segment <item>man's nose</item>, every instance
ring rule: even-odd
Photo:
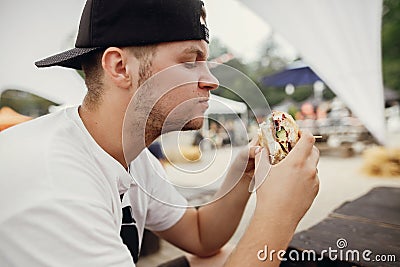
[[[211,73],[206,63],[204,66],[203,74],[200,78],[198,84],[199,88],[206,90],[214,90],[218,88],[219,86],[219,82],[217,78]]]

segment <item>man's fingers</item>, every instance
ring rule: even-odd
[[[311,132],[305,130],[300,132],[301,135],[299,140],[293,149],[288,155],[287,157],[298,157],[298,159],[303,159],[308,158],[313,148],[314,142],[315,144],[315,139],[311,133]]]
[[[317,166],[319,161],[319,157],[320,153],[318,148],[314,146],[312,148],[311,156],[310,154],[309,159],[313,165]]]
[[[262,147],[260,146],[251,146],[249,149],[249,158],[250,158],[254,159],[259,152],[261,152]]]
[[[255,136],[249,143],[246,148],[240,151],[242,158],[246,158],[247,161],[250,157],[250,159],[254,159],[257,149],[259,149],[259,145],[258,136]]]
[[[269,155],[269,151],[268,147],[261,147],[259,140],[258,134],[252,138],[248,145],[249,149],[249,158],[250,158],[254,159],[256,154],[262,150],[260,149],[265,149],[267,154],[268,155]]]
[[[255,135],[249,143],[249,146],[255,146],[259,145],[259,140],[258,135]]]
[[[262,148],[259,153],[258,152],[255,156],[255,171],[254,176],[249,186],[249,192],[253,192],[257,190],[259,187],[265,180],[271,168],[271,165],[269,160],[269,156],[267,150],[264,148]]]

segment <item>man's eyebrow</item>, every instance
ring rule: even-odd
[[[195,54],[199,57],[203,59],[206,59],[206,54],[202,50],[195,46],[192,46],[183,50],[183,53],[188,54]]]

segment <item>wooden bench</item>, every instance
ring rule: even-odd
[[[321,222],[307,230],[297,233],[291,242],[286,254],[287,261],[281,263],[281,267],[298,266],[400,266],[400,188],[378,187],[373,189],[365,195],[353,201],[345,203],[335,210],[325,219]],[[329,248],[331,248],[331,257],[328,256]],[[315,251],[315,260],[311,251]],[[377,261],[386,259],[386,261]],[[336,254],[333,250],[337,250]],[[359,257],[357,260],[357,253]]]

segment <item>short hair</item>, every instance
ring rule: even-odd
[[[202,6],[201,12],[200,16],[201,14],[201,18],[203,18],[204,22],[206,25],[207,26],[206,18],[207,16],[206,10],[204,6]]]
[[[105,50],[103,48],[102,50],[98,50],[91,53],[85,57],[82,61],[82,71],[83,69],[85,83],[88,91],[85,97],[84,101],[90,109],[94,109],[101,100],[101,97],[104,90],[103,85],[102,78],[103,76],[101,64],[101,59],[103,54]]]
[[[103,80],[103,71],[101,62],[103,54],[106,49],[102,49],[93,52],[86,56],[82,61],[82,68],[84,75],[85,83],[87,87],[88,91],[85,97],[84,101],[88,108],[94,110],[102,100],[102,96],[104,91]],[[127,50],[138,59],[140,63],[139,68],[139,78],[138,87],[151,75],[150,70],[152,62],[152,58],[155,53],[157,45],[148,45],[144,46],[135,46],[127,47]]]

